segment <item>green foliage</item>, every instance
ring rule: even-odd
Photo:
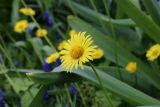
[[[2,102],[4,101],[6,107],[61,107],[65,106],[72,107],[111,107],[110,99],[114,107],[160,107],[160,73],[160,62],[159,58],[152,62],[146,59],[146,52],[152,45],[160,43],[160,0],[20,0],[4,1],[2,0],[0,4],[1,21],[0,26],[0,107]],[[54,53],[59,52],[58,46],[63,40],[67,40],[70,36],[69,32],[72,28],[78,32],[85,32],[93,38],[93,44],[104,50],[104,56],[100,59],[94,60],[90,62],[97,71],[98,77],[88,62],[87,64],[86,62],[85,69],[74,69],[72,73],[66,73],[66,70],[60,66],[58,60],[51,64],[46,64],[46,58]],[[20,20],[28,20],[28,27],[25,32],[20,34],[13,31],[16,22]],[[36,10],[36,15],[31,17],[23,15],[19,11],[20,8],[26,6]],[[131,61],[137,62],[137,68],[136,72],[131,74],[125,70],[126,65]],[[48,35],[40,38],[36,36],[36,31],[39,27],[44,28],[48,31]],[[106,94],[102,91],[106,91],[108,96],[106,99]],[[103,90],[103,86],[106,88]]]

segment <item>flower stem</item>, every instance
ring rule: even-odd
[[[98,79],[99,84],[105,95],[105,96],[107,99],[111,107],[115,107],[113,104],[111,99],[109,95],[108,94],[109,91],[106,89],[105,89],[104,85],[103,85],[101,80],[94,66],[95,65],[93,65],[89,62],[90,65],[95,74],[97,79]]]

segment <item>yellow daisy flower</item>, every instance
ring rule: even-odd
[[[99,59],[103,57],[104,55],[104,51],[102,49],[98,49],[93,53],[93,57],[92,55],[93,59]]]
[[[79,32],[79,33],[72,36],[71,35],[71,39],[69,39],[64,47],[63,51],[62,49],[60,53],[61,54],[60,58],[62,62],[61,66],[64,68],[66,68],[67,72],[69,71],[72,72],[72,70],[75,66],[76,69],[78,69],[78,65],[80,65],[81,69],[83,69],[83,64],[87,62],[89,62],[89,60],[93,60],[92,56],[94,52],[95,52],[97,47],[94,45],[92,45],[93,41],[91,36],[90,35],[86,36],[85,35],[86,32]]]
[[[72,29],[72,30],[69,31],[69,33],[70,37],[77,34],[77,32],[76,31]]]
[[[22,20],[20,21],[19,21],[15,24],[14,29],[15,32],[20,33],[25,32],[27,27],[28,27],[28,21],[26,20]]]
[[[62,41],[58,46],[58,50],[60,50],[64,49],[64,47],[67,42],[68,41]]]
[[[26,7],[22,8],[19,10],[20,12],[21,13],[28,16],[34,16],[35,15],[35,11],[31,8]]]
[[[147,51],[146,56],[148,59],[148,60],[153,61],[159,57],[160,55],[160,44],[155,44],[157,45],[154,45]]]
[[[129,72],[131,73],[135,73],[137,69],[137,65],[136,62],[129,62],[126,67],[125,69]]]
[[[46,29],[41,29],[41,28],[36,31],[36,36],[41,37],[43,37],[47,35],[48,33]]]
[[[59,53],[55,52],[57,53],[51,54],[48,58],[47,56],[46,63],[50,64],[51,63],[56,62],[56,59],[59,58]]]

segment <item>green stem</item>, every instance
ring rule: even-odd
[[[114,51],[115,55],[115,60],[117,64],[118,65],[119,65],[117,51],[117,38],[114,27],[112,23],[109,11],[108,7],[105,0],[103,0],[103,2],[105,9],[107,16],[108,14],[109,19],[109,23],[111,30],[111,35],[113,36],[115,43],[114,47],[115,46],[114,48],[115,50],[114,49],[115,53]],[[117,65],[117,70],[119,73],[120,78],[123,82],[123,78],[119,67]]]
[[[84,106],[85,107],[87,107],[84,96],[83,96],[82,92],[81,92],[79,87],[77,83],[75,83],[76,88],[79,93],[80,96],[82,100],[82,102]]]
[[[49,36],[46,36],[44,37],[48,44],[54,49],[55,49],[55,48],[52,43],[48,37]],[[39,29],[41,29],[41,27],[37,21],[33,16],[30,16],[32,20],[36,25],[38,28]],[[22,4],[26,7],[27,7],[26,2],[25,4],[24,0],[21,0]]]
[[[135,80],[135,85],[138,86],[138,82],[137,73],[135,73],[134,75],[133,73]]]
[[[75,11],[72,6],[71,1],[72,0],[67,0],[68,3],[71,9],[71,10],[76,17],[78,17]]]
[[[67,84],[64,84],[67,94],[68,99],[71,106],[72,106],[72,101],[69,90],[68,91],[68,87]]]
[[[100,14],[99,16],[98,11],[95,4],[93,0],[90,0],[90,2],[94,10],[95,10],[98,17],[98,20],[104,30],[105,31],[109,32],[107,28],[106,28],[104,24],[100,18]]]
[[[109,90],[105,89],[104,85],[103,85],[101,80],[94,66],[89,62],[90,65],[95,74],[97,79],[98,79],[99,84],[105,95],[111,107],[115,107],[113,104],[111,99],[109,95],[108,96],[108,91]]]

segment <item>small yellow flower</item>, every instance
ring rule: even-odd
[[[48,33],[46,29],[41,29],[41,28],[36,31],[36,36],[41,37],[43,37],[47,35]]]
[[[26,8],[22,8],[19,10],[20,12],[21,13],[28,16],[34,16],[35,15],[35,11],[31,8],[25,7]]]
[[[22,20],[20,21],[19,21],[15,24],[14,29],[15,32],[20,33],[25,32],[27,27],[28,27],[28,21],[26,20]]]
[[[48,58],[47,56],[46,62],[49,64],[57,61],[56,60],[58,57],[59,59],[59,53],[55,52],[57,53],[51,54]]]
[[[153,61],[159,57],[160,55],[160,44],[155,44],[157,45],[154,45],[147,51],[146,56],[148,59],[148,60]]]
[[[70,37],[74,35],[79,34],[74,30],[73,29],[69,31],[69,33]]]
[[[60,53],[61,54],[60,58],[62,62],[61,66],[67,70],[68,73],[68,71],[72,72],[72,70],[75,66],[76,69],[78,69],[78,65],[80,65],[81,69],[83,69],[83,64],[87,62],[89,62],[89,60],[93,60],[92,56],[93,54],[96,50],[97,46],[93,45],[92,46],[93,41],[91,36],[90,35],[86,36],[85,37],[85,32],[79,32],[79,33],[73,36],[70,37],[72,38],[68,40],[64,47],[65,48],[61,50]]]
[[[126,67],[125,69],[129,72],[131,73],[135,73],[137,69],[137,65],[136,62],[129,62]]]
[[[103,57],[104,55],[104,51],[102,49],[98,49],[93,53],[93,57],[92,55],[93,59],[99,59]]]
[[[68,41],[62,41],[58,46],[58,50],[60,50],[64,49],[64,47],[67,42]]]

